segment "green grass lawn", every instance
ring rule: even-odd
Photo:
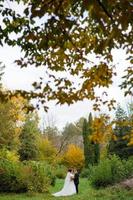
[[[79,189],[79,193],[80,194],[67,197],[53,197],[51,194],[58,191],[62,188],[63,182],[63,180],[57,180],[55,187],[52,187],[49,194],[36,194],[32,195],[26,194],[0,194],[0,200],[51,200],[55,199],[64,200],[133,200],[133,190],[130,190],[130,191],[120,188],[109,187],[105,189],[101,189],[97,190],[91,187],[89,183],[90,182],[85,179],[81,179],[80,182]]]

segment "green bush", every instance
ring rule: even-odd
[[[80,177],[85,178],[90,178],[92,171],[92,166],[89,166],[89,168],[83,168],[80,174]]]
[[[18,162],[19,160],[19,156],[16,151],[9,151],[8,149],[4,148],[2,149],[0,149],[0,159],[5,160],[13,161],[14,162]]]
[[[21,178],[22,170],[23,167],[22,166],[20,163],[12,162],[13,161],[3,160],[1,158],[0,163],[0,192],[19,192],[26,191],[26,186],[22,180]]]
[[[133,164],[132,160],[124,161],[120,161],[122,160],[118,157],[114,155],[109,158],[107,158],[101,161],[98,166],[93,167],[91,175],[91,181],[93,186],[98,187],[104,187],[108,185],[111,185],[120,181],[130,176],[133,172]]]
[[[25,162],[25,167],[27,167],[28,171],[28,173],[26,177],[25,176],[23,177],[26,183],[28,192],[41,192],[39,193],[47,192],[49,188],[50,185],[54,185],[55,181],[55,177],[50,165],[49,165],[45,162],[41,162],[31,161],[26,163]]]
[[[98,166],[94,166],[92,170],[91,178],[91,182],[93,186],[98,187],[105,186],[111,184],[112,180],[112,174],[111,169],[110,160],[106,159],[107,160],[102,160],[104,161],[100,162]]]
[[[128,157],[130,158],[126,161],[124,160],[122,161],[124,166],[125,172],[125,178],[127,178],[131,176],[133,176],[133,155],[132,157]]]
[[[29,162],[22,164],[24,163],[18,162],[13,162],[6,160],[0,160],[0,192],[46,192],[48,191],[50,185],[53,185],[55,182],[55,177],[53,172],[51,168],[47,163],[33,162]]]
[[[55,176],[60,179],[64,179],[66,175],[67,169],[64,165],[56,165],[55,168],[54,172],[55,170]]]
[[[125,169],[123,164],[121,160],[118,156],[114,155],[110,157],[110,161],[112,176],[112,183],[114,183],[118,182],[123,179],[125,178]]]

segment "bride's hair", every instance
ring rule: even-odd
[[[68,169],[68,172],[72,172],[72,169]]]

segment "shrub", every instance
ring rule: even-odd
[[[4,148],[0,150],[0,159],[4,159],[5,161],[5,159],[10,161],[17,162],[19,161],[19,156],[16,151],[10,151]]]
[[[22,180],[21,179],[22,169],[22,165],[20,163],[16,163],[11,161],[5,160],[0,160],[0,192],[19,192],[26,191],[26,187]]]
[[[28,191],[29,192],[47,192],[49,188],[49,186],[54,184],[55,182],[55,177],[50,166],[46,163],[32,162],[27,162],[23,164],[24,163],[18,162],[13,162],[6,160],[0,160],[0,192],[24,192]]]
[[[91,181],[93,186],[98,187],[105,186],[111,184],[112,180],[112,176],[111,169],[110,161],[107,159],[105,160],[104,160],[101,162],[100,162],[98,166],[94,166],[92,172],[91,177]]]
[[[89,166],[89,168],[83,168],[80,174],[80,177],[85,178],[90,178],[92,171],[92,166]]]
[[[46,138],[40,138],[38,142],[39,154],[39,160],[43,160],[48,162],[51,163],[52,163],[54,159],[57,152],[57,150],[53,145],[51,141]]]
[[[126,177],[127,172],[125,172],[125,168],[122,161],[121,162],[120,158],[114,155],[114,156],[105,159],[100,162],[98,166],[93,167],[92,173],[91,175],[91,179],[92,185],[94,185],[96,187],[104,187],[108,185],[111,185],[115,183],[120,181]]]
[[[114,183],[118,182],[123,179],[125,178],[125,171],[124,166],[121,160],[118,156],[114,155],[110,157],[110,161],[112,176],[112,183]]]
[[[28,192],[41,192],[39,193],[47,192],[49,188],[50,185],[54,185],[55,181],[55,177],[50,166],[50,165],[46,164],[48,163],[42,162],[37,162],[33,161],[31,162],[27,162],[26,165],[28,170],[28,174],[26,178],[25,176],[24,178],[26,182]]]
[[[66,175],[67,168],[65,166],[61,165],[56,165],[55,168],[55,175],[57,178],[64,179]]]
[[[124,166],[125,174],[125,178],[127,178],[131,176],[133,176],[133,157],[128,157],[130,158],[126,161],[124,160],[122,161]]]

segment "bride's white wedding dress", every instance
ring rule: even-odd
[[[68,172],[66,177],[65,180],[64,185],[61,191],[57,192],[51,195],[58,197],[59,196],[67,196],[72,195],[76,193],[76,188],[73,180],[71,179],[75,177],[74,176],[72,173]]]

